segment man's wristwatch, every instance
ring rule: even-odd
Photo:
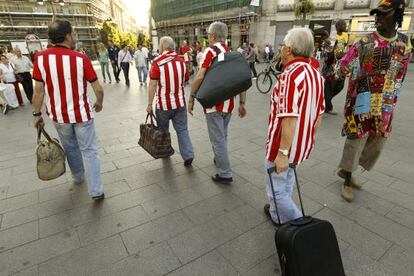
[[[239,101],[239,104],[245,104],[245,101]]]
[[[37,117],[42,115],[42,112],[37,112],[33,111],[32,114],[34,117]]]
[[[289,155],[289,150],[287,149],[281,149],[281,148],[278,150],[282,155],[287,156]]]

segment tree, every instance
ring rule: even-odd
[[[119,45],[121,41],[118,29],[111,23],[109,22],[104,22],[101,31],[100,29],[101,40],[106,46],[108,43],[108,41],[112,41],[114,44]]]
[[[113,44],[121,46],[122,45],[126,45],[131,48],[135,48],[138,43],[138,37],[136,34],[128,32],[120,32],[116,26],[112,23],[108,21],[104,22],[101,31],[100,29],[101,41],[106,45],[107,45],[109,40],[113,42]]]
[[[300,25],[305,26],[307,13],[308,14],[311,15],[314,13],[315,9],[315,7],[312,1],[313,0],[299,0],[301,1],[297,3],[295,7],[295,16],[297,19],[301,19],[302,23],[302,24]]]
[[[148,46],[150,45],[150,41],[149,37],[143,32],[141,30],[138,34],[138,41],[137,43],[142,45],[144,46]]]

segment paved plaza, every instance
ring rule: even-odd
[[[102,203],[95,203],[88,197],[86,184],[74,185],[69,171],[64,176],[49,182],[38,181],[35,166],[36,132],[32,125],[31,105],[12,111],[6,116],[0,115],[0,275],[225,275],[248,275],[255,276],[280,275],[274,241],[274,228],[261,211],[266,202],[263,167],[270,94],[262,95],[253,86],[248,93],[247,104],[248,116],[241,120],[234,112],[229,131],[229,152],[235,180],[231,185],[214,184],[209,178],[215,173],[212,151],[201,106],[197,103],[195,117],[189,117],[189,128],[196,155],[192,168],[185,168],[178,153],[168,159],[155,160],[138,146],[139,126],[144,120],[147,101],[147,87],[139,86],[135,68],[131,68],[131,87],[127,88],[123,83],[104,85],[105,93],[104,110],[95,117],[101,161],[101,169],[107,198]],[[357,175],[364,183],[362,190],[355,192],[355,202],[347,203],[339,195],[341,182],[334,172],[341,156],[344,139],[340,134],[343,116],[325,115],[312,157],[299,168],[299,173],[306,213],[332,222],[337,234],[347,276],[414,275],[414,118],[414,66],[410,67],[394,120],[393,134],[377,166],[370,172],[357,171]],[[334,110],[343,109],[345,91],[334,100]],[[56,137],[51,121],[46,117],[46,129]],[[173,146],[178,150],[175,132],[172,132]]]

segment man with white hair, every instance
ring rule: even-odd
[[[19,77],[18,81],[22,83],[24,90],[25,93],[30,103],[32,103],[33,89],[33,85],[32,76],[30,72],[30,71],[33,67],[33,65],[29,58],[23,55],[20,49],[16,47],[15,49],[14,47],[14,55],[12,59],[11,57],[10,63],[14,65],[16,73],[16,77],[17,75]]]
[[[224,102],[218,104],[212,108],[204,109],[206,117],[208,131],[214,154],[214,162],[218,169],[218,173],[212,177],[212,181],[220,183],[227,184],[233,181],[232,176],[232,172],[230,165],[227,148],[227,139],[228,127],[234,106],[234,96]],[[219,53],[223,53],[229,51],[228,46],[224,42],[227,37],[228,29],[224,23],[220,22],[213,22],[208,29],[208,37],[210,45],[204,52],[200,68],[195,78],[191,88],[191,97],[189,101],[189,113],[192,114],[194,106],[194,95],[201,84],[205,76],[208,69],[211,65],[213,60]],[[240,93],[239,112],[239,116],[243,117],[247,114],[245,106],[246,92]]]
[[[271,111],[269,119],[268,136],[266,148],[265,173],[269,168],[276,167],[276,171],[271,174],[274,187],[272,191],[270,179],[266,176],[267,182],[266,189],[270,204],[265,204],[264,211],[274,224],[286,222],[301,217],[301,213],[292,199],[292,195],[295,178],[293,169],[289,167],[290,162],[297,165],[309,158],[311,152],[314,146],[316,132],[321,123],[321,116],[324,111],[324,81],[317,69],[311,63],[310,57],[314,49],[314,41],[312,32],[306,28],[296,28],[288,31],[282,44],[281,53],[281,59],[284,69],[273,91],[271,102]],[[279,218],[276,212],[273,197],[276,196]]]
[[[185,83],[190,78],[184,60],[176,54],[174,41],[170,36],[161,37],[159,47],[161,55],[153,61],[150,73],[147,113],[153,113],[152,104],[156,94],[156,116],[159,127],[165,132],[169,132],[169,121],[171,120],[175,129],[177,134],[179,147],[181,155],[184,161],[184,166],[191,166],[194,156],[194,150],[190,139],[188,130],[187,113],[185,102],[184,89]]]

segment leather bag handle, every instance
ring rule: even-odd
[[[152,126],[157,126],[155,122],[156,122],[156,118],[153,112],[149,113],[147,113],[146,120],[145,119],[145,124],[147,124],[148,120],[148,118],[150,118],[150,122]]]
[[[52,142],[52,140],[48,133],[45,131],[44,127],[44,123],[42,122],[43,123],[39,123],[37,127],[37,142],[39,145],[40,141],[41,135],[42,133],[48,141],[51,142]]]

